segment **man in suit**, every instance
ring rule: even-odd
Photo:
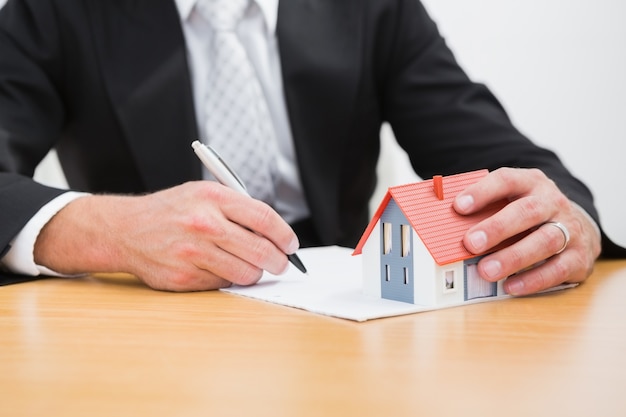
[[[418,175],[424,178],[484,168],[493,170],[484,180],[466,190],[455,200],[455,210],[468,215],[495,200],[507,199],[511,202],[504,210],[469,231],[463,242],[471,252],[481,253],[510,237],[529,231],[528,236],[514,245],[483,258],[478,270],[485,279],[497,280],[545,260],[541,265],[507,280],[506,288],[511,294],[527,294],[565,282],[580,282],[589,275],[604,238],[606,254],[613,247],[598,229],[598,216],[589,190],[572,176],[553,153],[534,145],[513,127],[501,106],[484,86],[471,82],[458,65],[421,4],[415,0],[259,0],[251,3],[237,31],[253,58],[268,100],[283,168],[275,180],[278,201],[272,206],[240,195],[213,182],[202,181],[201,165],[190,150],[190,142],[205,133],[201,100],[203,64],[202,45],[212,33],[198,14],[195,0],[9,0],[0,14],[0,250],[6,283],[43,273],[69,275],[90,272],[130,272],[154,288],[180,291],[212,289],[236,283],[256,283],[264,269],[277,274],[287,267],[286,255],[302,245],[355,245],[368,220],[368,201],[375,186],[380,124],[389,122]],[[55,146],[72,192],[45,187],[32,181],[33,170],[46,153]],[[556,221],[570,232],[551,226]]]

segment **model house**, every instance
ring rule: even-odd
[[[365,231],[353,254],[363,256],[364,292],[379,297],[431,307],[457,305],[481,298],[507,296],[502,289],[502,282],[492,283],[478,277],[476,264],[483,255],[477,256],[466,250],[462,241],[464,235],[470,227],[501,209],[505,203],[494,204],[476,215],[464,216],[457,214],[452,205],[457,194],[487,174],[487,170],[448,176],[437,176],[430,180],[390,188]]]

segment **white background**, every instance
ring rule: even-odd
[[[473,79],[487,84],[501,101],[518,128],[536,142],[556,151],[568,167],[593,190],[606,234],[622,245],[626,245],[626,158],[626,2],[622,0],[597,0],[593,2],[577,0],[422,0],[459,61]],[[392,178],[385,177],[392,185],[413,178],[407,165],[391,165],[388,160],[404,157],[384,134],[385,157],[382,161],[386,170],[394,170]]]
[[[460,62],[472,78],[488,85],[504,105],[515,124],[537,143],[555,150],[574,173],[590,186],[595,195],[605,230],[616,241],[626,245],[626,221],[621,218],[626,206],[624,153],[626,108],[626,25],[626,3],[622,0],[596,0],[592,2],[575,0],[423,0]],[[382,181],[372,205],[377,205],[379,196],[385,187],[415,180],[403,154],[395,145],[388,130],[383,130],[383,158],[379,167]],[[50,159],[37,170],[36,178],[42,182],[65,185],[54,158]]]

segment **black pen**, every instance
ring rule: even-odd
[[[200,160],[213,176],[222,184],[245,195],[249,196],[245,185],[235,172],[223,160],[216,151],[200,142],[196,140],[192,144],[192,148]],[[296,253],[287,255],[289,261],[301,271],[306,274],[307,270]]]

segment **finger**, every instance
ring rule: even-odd
[[[217,221],[212,217],[212,221],[204,225],[202,232],[192,244],[196,245],[193,249],[189,249],[189,254],[184,255],[190,259],[194,259],[194,264],[201,268],[212,271],[217,275],[237,284],[246,285],[252,284],[260,279],[263,269],[275,275],[283,273],[288,267],[288,261],[285,253],[264,237],[242,226],[227,219]]]
[[[535,169],[499,168],[482,178],[477,182],[469,186],[457,195],[454,201],[454,209],[461,214],[469,214],[480,210],[492,203],[502,200],[513,200],[520,196],[529,192],[537,182],[548,180],[540,170]]]
[[[571,237],[568,229],[565,225],[560,222],[551,221],[545,223],[544,226],[548,226],[556,228],[559,231],[563,238],[563,242],[561,246],[557,250],[554,254],[558,254],[564,251],[568,245]]]
[[[142,272],[135,274],[140,280],[150,287],[157,290],[180,292],[213,290],[230,286],[231,282],[207,270],[197,267],[189,262],[180,263],[173,261],[155,264],[142,269]]]
[[[233,283],[214,274],[209,271],[198,268],[191,274],[179,274],[174,276],[170,276],[167,280],[163,280],[162,284],[152,282],[148,284],[153,288],[157,289],[176,292],[201,291],[213,290],[230,287]]]
[[[569,202],[552,181],[547,178],[541,171],[534,169],[517,169],[503,168],[494,172],[462,192],[467,194],[458,200],[467,214],[483,208],[488,204],[498,200],[506,199],[510,202],[498,212],[471,228],[465,236],[464,243],[467,249],[474,253],[480,253],[491,249],[508,239],[530,230],[554,217],[559,213],[569,208]],[[468,209],[466,200],[471,200],[472,208]]]
[[[193,281],[202,278],[206,280],[215,277],[235,284],[248,285],[255,283],[261,278],[264,267],[272,269],[271,264],[267,261],[267,257],[256,255],[261,261],[250,260],[256,254],[247,243],[248,236],[258,239],[262,238],[236,224],[231,223],[226,220],[218,221],[213,217],[210,222],[196,223],[194,232],[185,234],[183,239],[176,239],[168,244],[168,250],[169,257],[161,260],[171,272],[165,275],[174,280],[176,286],[185,287],[202,286]],[[286,263],[286,257],[283,253],[277,261]],[[274,246],[268,242],[268,246]]]
[[[567,244],[564,240],[563,234],[560,229],[549,224],[545,224],[517,242],[494,253],[483,258],[478,264],[478,271],[480,276],[486,280],[494,282],[536,265],[544,260],[553,256]]]
[[[284,273],[288,267],[288,259],[285,251],[280,249],[264,236],[255,233],[237,224],[233,223],[235,232],[228,236],[228,238],[219,242],[219,247],[228,253],[233,255],[246,262],[252,266],[269,272],[276,275]]]
[[[212,250],[208,251],[204,251],[203,256],[196,256],[194,264],[197,268],[217,277],[234,284],[243,285],[251,285],[259,281],[263,274],[264,267],[257,266],[257,263],[262,263],[266,259],[248,261],[249,258],[257,256],[253,250],[240,250],[241,246],[238,246],[234,249],[227,249],[217,246]],[[281,258],[285,258],[283,268],[286,269],[287,265],[286,257],[282,254]],[[271,273],[272,267],[266,267]],[[249,230],[247,233],[252,234]]]
[[[473,253],[477,254],[490,250],[508,239],[513,238],[533,229],[547,221],[552,217],[553,211],[551,205],[536,195],[529,195],[512,202],[508,204],[499,211],[470,228],[464,237],[464,244],[467,249]]]
[[[236,192],[217,183],[203,182],[200,190],[202,196],[207,203],[205,208],[197,211],[192,220],[190,228],[196,237],[196,242],[208,253],[218,248],[233,255],[257,269],[263,269],[274,274],[281,274],[288,268],[286,253],[294,253],[299,246],[297,238],[290,226],[267,204]],[[248,267],[241,278],[228,278],[236,282],[250,282]],[[220,260],[220,265],[229,265],[234,268],[237,264],[232,260]],[[223,255],[218,252],[215,256]],[[220,276],[225,276],[221,271]],[[279,242],[278,246],[273,242]]]
[[[504,291],[511,295],[518,296],[531,294],[551,288],[566,282],[577,282],[582,280],[571,276],[577,264],[573,259],[575,255],[571,256],[567,256],[564,253],[551,257],[539,266],[524,271],[520,273],[507,278],[503,285]]]
[[[574,238],[580,233],[574,232],[571,241],[562,252],[550,257],[544,262],[535,267],[525,270],[506,279],[504,283],[504,290],[508,293],[514,295],[524,295],[547,289],[566,282],[571,283],[582,282],[592,273],[594,262],[600,251],[598,241],[591,242],[591,247],[582,240]],[[551,224],[546,224],[539,229],[553,235],[552,240],[563,244],[564,238],[563,233]],[[560,251],[555,242],[550,250]],[[574,222],[571,227],[576,230]],[[587,226],[592,229],[592,225]]]
[[[275,245],[284,254],[291,254],[296,252],[299,247],[299,242],[297,237],[292,229],[275,210],[265,203],[246,196],[240,196],[229,204],[224,204],[224,212],[229,220],[264,237]]]

